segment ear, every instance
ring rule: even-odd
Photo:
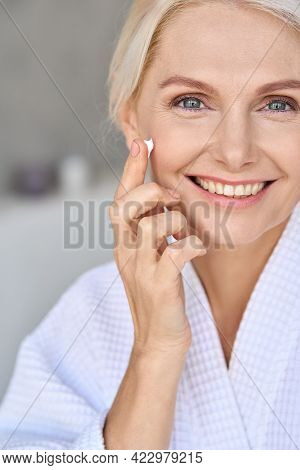
[[[132,102],[128,101],[121,105],[119,112],[119,120],[126,142],[129,151],[130,151],[132,140],[141,136],[139,131],[137,115],[136,110]]]

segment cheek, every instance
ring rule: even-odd
[[[279,210],[277,205],[284,208],[287,203],[289,208],[299,200],[300,194],[300,134],[299,130],[300,122],[298,117],[294,122],[285,120],[279,121],[278,117],[276,121],[268,120],[260,120],[255,130],[254,138],[258,148],[262,150],[262,158],[269,163],[270,168],[276,168],[276,172],[283,177],[280,186],[280,190],[274,193],[273,214],[275,218]]]
[[[290,180],[291,184],[291,189],[295,195],[295,198],[298,202],[300,199],[300,150],[297,155],[295,153],[295,158],[291,159],[291,161],[288,161],[289,166],[288,164],[287,171],[289,172],[288,176]]]
[[[273,162],[285,175],[293,178],[295,177],[299,177],[300,167],[300,133],[299,131],[300,121],[296,123],[288,122],[277,123],[271,122],[260,122],[260,126],[259,129],[255,135],[256,143]]]
[[[154,150],[151,156],[151,165],[153,174],[157,180],[162,180],[167,177],[169,181],[173,173],[173,178],[183,172],[188,170],[189,166],[199,157],[203,146],[209,135],[209,131],[206,124],[205,128],[194,121],[181,119],[177,117],[168,118],[159,117],[161,118],[154,118],[152,123],[147,128],[154,142]]]
[[[195,147],[199,150],[199,142],[194,141],[194,146],[192,140],[185,134],[179,126],[177,127],[164,125],[159,127],[152,126],[151,131],[151,136],[154,142],[154,149],[151,155],[150,162],[153,175],[158,182],[169,181],[169,183],[177,181],[178,177],[184,170],[192,159],[195,154]]]
[[[286,156],[285,163],[286,171],[290,177],[296,181],[300,190],[300,183],[299,185],[300,177],[300,139],[299,142],[299,146],[296,148]]]
[[[285,182],[284,186],[285,190],[285,198],[289,194],[293,194],[295,198],[299,200],[300,196],[300,139],[292,139],[291,137],[290,142],[286,142],[286,145],[276,149],[276,161],[274,157],[274,160],[280,169],[285,177]],[[284,191],[282,195],[284,197]]]

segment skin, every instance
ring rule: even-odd
[[[158,53],[147,72],[137,102],[125,104],[120,113],[122,127],[129,149],[134,138],[153,138],[155,146],[150,159],[152,179],[162,186],[176,189],[181,195],[180,209],[187,219],[191,231],[204,240],[208,249],[206,256],[197,256],[192,261],[193,267],[203,283],[218,327],[226,361],[228,366],[234,341],[242,316],[259,276],[286,226],[293,209],[300,199],[300,89],[282,89],[258,95],[255,89],[267,83],[285,79],[300,79],[300,34],[287,27],[277,36],[284,23],[267,12],[214,3],[187,9],[170,24],[162,36]],[[238,182],[245,179],[276,180],[262,200],[253,206],[241,209],[218,208],[215,204],[206,200],[185,177],[186,173],[212,176]],[[158,84],[175,74],[203,81],[213,86],[217,92],[212,94],[184,85],[174,85],[161,89]],[[168,103],[183,95],[195,97],[199,109],[188,110],[188,103],[181,101],[180,107]],[[216,230],[216,222],[226,216],[226,230]],[[283,111],[272,111],[271,99],[282,106]],[[291,103],[284,105],[279,97],[290,99]]]

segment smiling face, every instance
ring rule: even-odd
[[[222,244],[232,243],[236,246],[254,241],[264,233],[284,221],[288,217],[300,198],[300,87],[288,88],[288,84],[268,90],[260,89],[265,85],[279,81],[300,80],[300,34],[284,26],[282,21],[263,11],[226,6],[216,3],[186,9],[165,30],[161,39],[159,53],[146,74],[137,103],[135,116],[139,135],[153,138],[154,148],[150,161],[153,179],[163,186],[174,187],[182,195],[182,208],[192,228],[202,237],[204,233],[209,234],[209,238]],[[204,85],[188,82],[168,80],[175,76],[201,81]],[[217,230],[218,220],[226,220],[226,230]],[[203,190],[186,175],[198,176],[198,182],[205,186]],[[274,181],[259,192],[266,181]],[[234,183],[224,187],[223,182]]]

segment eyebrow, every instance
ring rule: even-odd
[[[159,88],[162,89],[172,85],[183,85],[192,88],[196,88],[204,91],[210,94],[218,94],[217,90],[212,86],[205,82],[182,76],[178,75],[174,75],[159,83]],[[256,89],[256,93],[259,95],[281,89],[291,89],[300,88],[300,81],[295,79],[289,79],[268,83],[263,85]]]

